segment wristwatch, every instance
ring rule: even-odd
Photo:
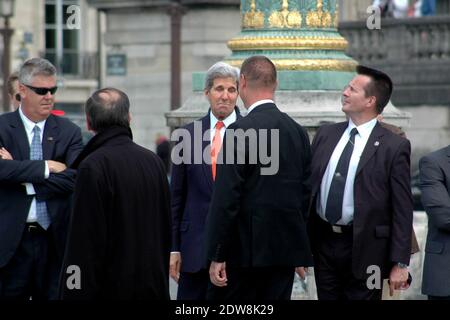
[[[396,265],[397,265],[397,267],[401,268],[399,269],[404,269],[408,267],[408,265],[403,263],[398,262]]]

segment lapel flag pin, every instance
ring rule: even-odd
[[[375,145],[376,147],[380,145],[379,141],[377,141],[374,143],[374,147]]]
[[[47,140],[49,141],[53,141],[54,140],[53,137],[48,137]]]

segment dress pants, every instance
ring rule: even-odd
[[[206,299],[206,294],[209,281],[209,274],[206,269],[202,269],[199,271],[194,273],[186,272],[181,272],[178,284],[177,300],[199,300],[201,301]]]
[[[0,299],[5,300],[30,300],[30,297],[33,301],[40,300],[52,300],[57,299],[60,266],[57,262],[55,251],[51,235],[49,231],[51,227],[46,231],[36,224],[26,224],[20,243],[15,253],[6,266],[0,268]]]
[[[290,300],[292,292],[293,283],[295,275],[295,267],[265,267],[243,268],[226,267],[226,272],[228,281],[226,287],[217,287],[210,282],[208,289],[207,296],[207,300],[235,300],[242,301],[265,300]]]
[[[358,279],[353,276],[352,267],[352,253],[353,237],[352,226],[348,226],[341,229],[342,233],[335,232],[330,224],[320,218],[317,218],[317,231],[319,235],[314,246],[313,252],[314,256],[314,271],[317,289],[318,299],[321,300],[381,300],[382,296],[382,289],[369,289],[366,283],[366,279]]]

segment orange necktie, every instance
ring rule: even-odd
[[[217,157],[220,150],[222,144],[222,140],[220,135],[220,131],[223,126],[224,128],[224,124],[222,121],[218,121],[215,126],[215,134],[212,142],[211,149],[211,156],[212,172],[213,180],[215,180],[216,173],[216,169]]]

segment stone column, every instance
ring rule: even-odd
[[[341,81],[346,82],[353,71],[357,63],[343,53],[347,47],[347,41],[337,32],[338,18],[338,4],[336,0],[306,0],[300,1],[284,0],[259,1],[255,0],[241,0],[242,32],[227,43],[233,54],[225,60],[238,67],[246,57],[258,54],[264,54],[272,60],[277,67],[278,71],[290,71],[289,76],[296,78],[288,80],[300,80],[294,84],[281,81],[279,90],[306,90],[321,87],[327,89],[341,89]]]
[[[342,89],[352,79],[357,62],[345,54],[348,43],[337,31],[339,12],[338,0],[241,0],[241,32],[228,42],[228,47],[232,50],[232,54],[224,59],[230,64],[239,67],[244,59],[253,55],[260,54],[269,57],[277,67],[279,84],[276,95],[276,103],[282,111],[286,112],[306,128],[312,136],[318,126],[327,122],[336,122],[344,120],[345,116],[341,110],[340,98]],[[193,88],[194,92],[181,108],[166,115],[170,126],[180,126],[197,118],[206,112],[208,105],[202,93],[205,73],[194,73],[193,78]],[[384,112],[389,122],[405,127],[408,123],[409,115],[403,113],[389,105]]]

